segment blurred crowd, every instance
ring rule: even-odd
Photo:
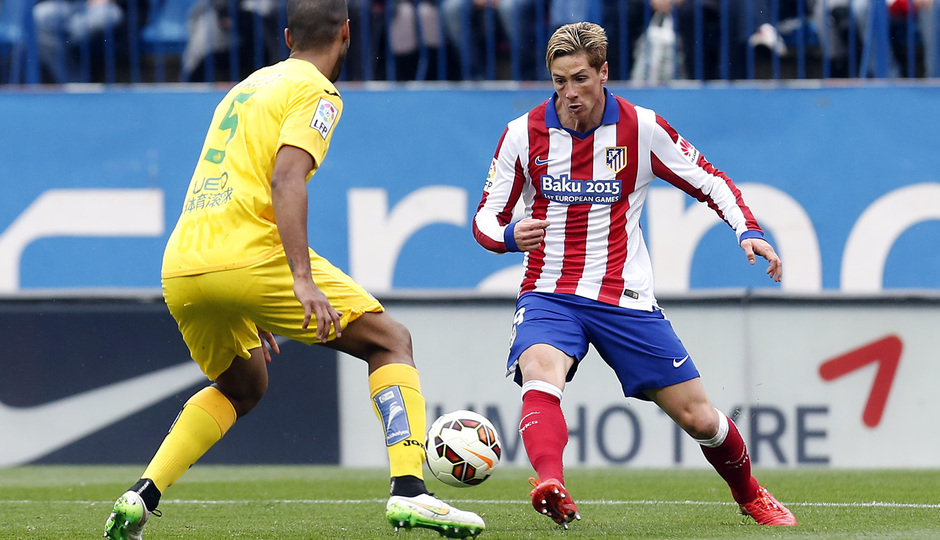
[[[656,84],[682,79],[711,80],[884,77],[939,77],[940,13],[933,0],[347,0],[353,36],[343,78],[350,81],[465,80],[548,80],[544,62],[544,45],[552,31],[560,25],[581,20],[597,22],[608,30],[611,79]],[[237,81],[258,67],[283,59],[288,52],[283,42],[285,0],[0,0],[0,83],[143,82]]]

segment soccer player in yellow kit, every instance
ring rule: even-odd
[[[374,408],[385,430],[391,477],[391,496],[386,507],[386,518],[396,528],[426,527],[452,537],[476,536],[486,527],[478,515],[455,508],[428,494],[423,480],[425,409],[408,330],[384,312],[382,305],[359,285],[307,246],[307,182],[323,161],[344,105],[335,85],[351,38],[345,0],[288,0],[285,39],[291,51],[289,59],[257,71],[231,89],[216,108],[176,226],[167,244],[162,269],[164,298],[193,357],[212,384],[191,396],[138,482],[117,500],[106,523],[105,538],[136,540],[167,489],[263,397],[268,383],[267,364],[272,358],[262,340],[279,353],[271,332],[309,344],[321,344],[365,360],[369,367],[369,384]]]

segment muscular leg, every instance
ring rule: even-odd
[[[536,344],[525,350],[520,356],[519,365],[522,375],[523,406],[519,429],[530,461],[538,477],[542,481],[553,478],[563,482],[563,464],[562,455],[568,440],[568,430],[560,404],[567,374],[574,363],[574,359],[554,347],[544,344]]]
[[[268,384],[268,375],[267,366],[261,347],[249,350],[250,355],[248,359],[236,357],[229,368],[219,376],[213,384],[232,404],[239,419],[250,412],[265,394]]]
[[[519,428],[527,455],[538,477],[538,481],[530,480],[534,488],[530,493],[534,510],[547,516],[567,529],[569,522],[580,518],[577,507],[569,495],[564,485],[563,453],[568,440],[568,429],[560,404],[567,374],[576,360],[555,347],[545,344],[535,344],[523,351],[519,359],[519,367],[522,377],[522,415]]]
[[[382,366],[398,363],[414,367],[412,343],[409,330],[385,312],[364,314],[347,325],[340,338],[327,342],[325,346],[351,355],[368,362],[370,374]]]
[[[229,368],[212,384],[193,395],[187,402],[137,484],[132,489],[139,492],[150,510],[155,509],[163,492],[174,483],[210,448],[221,439],[236,420],[246,414],[259,402],[267,387],[268,377],[266,365],[261,348],[251,349],[249,359],[236,357]]]
[[[704,387],[699,378],[695,378],[672,386],[644,391],[644,393],[665,412],[685,431],[695,439],[710,439],[716,435],[718,428],[718,420],[715,409],[707,397]]]
[[[421,392],[419,375],[414,366],[411,337],[406,327],[387,314],[383,312],[365,314],[348,324],[340,338],[327,342],[325,346],[341,351],[366,361],[369,367],[369,385],[374,411],[384,427],[392,480],[392,494],[410,497],[427,492],[423,479],[423,465],[425,460],[424,441],[426,430],[425,401]],[[405,415],[398,414],[403,408]]]
[[[750,502],[756,497],[759,485],[751,473],[749,457],[744,441],[731,420],[715,409],[709,400],[700,379],[696,378],[685,382],[663,388],[648,390],[644,392],[685,431],[699,443],[706,458],[719,474],[728,484],[734,498],[740,504]]]

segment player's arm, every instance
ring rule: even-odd
[[[332,324],[338,338],[340,334],[340,315],[331,305],[323,292],[317,287],[312,278],[307,236],[307,201],[306,178],[315,165],[313,158],[307,151],[285,144],[278,151],[271,180],[272,202],[279,233],[293,277],[295,295],[304,308],[305,313],[302,328],[306,329],[312,317],[315,317],[317,338],[322,342],[326,342]]]
[[[497,253],[528,251],[535,249],[542,244],[545,228],[549,225],[549,221],[527,218],[512,223],[513,210],[520,196],[521,186],[525,181],[523,153],[515,148],[515,140],[507,127],[500,141],[489,169],[481,201],[474,216],[472,227],[475,240],[487,250]]]
[[[713,166],[693,145],[683,138],[661,117],[657,116],[651,140],[651,167],[654,174],[681,189],[701,202],[705,203],[733,228],[750,264],[756,264],[755,255],[764,257],[768,262],[767,274],[778,283],[782,278],[782,262],[771,245],[764,238],[763,231],[745,202],[740,191],[726,174]]]

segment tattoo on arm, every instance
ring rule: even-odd
[[[293,273],[295,268],[295,265],[293,259],[290,257],[288,257],[287,260],[291,273]]]

